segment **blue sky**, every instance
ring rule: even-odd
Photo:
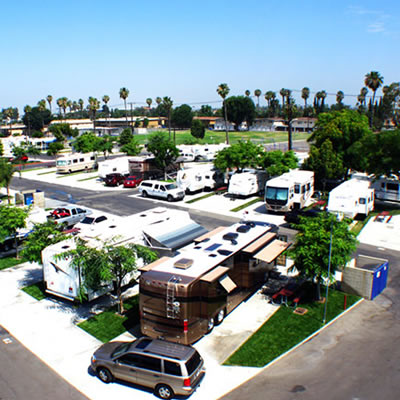
[[[220,0],[208,1],[154,0],[150,2],[131,0],[71,0],[67,2],[16,0],[1,5],[0,109],[17,105],[21,111],[26,104],[33,105],[50,93],[54,99],[65,96],[73,100],[84,99],[86,103],[89,96],[100,98],[106,93],[111,97],[110,106],[123,106],[118,91],[123,86],[130,90],[128,101],[142,105],[147,97],[170,96],[176,105],[219,102],[216,87],[222,82],[227,83],[231,90],[230,95],[242,95],[247,88],[253,93],[255,89],[279,91],[282,87],[297,90],[307,85],[313,93],[322,89],[332,94],[342,89],[345,94],[357,95],[362,86],[365,74],[373,70],[379,71],[384,78],[384,85],[400,81],[399,71],[400,59],[400,3],[395,0],[382,1],[278,0]],[[356,98],[348,96],[343,100],[347,104],[353,104]],[[328,96],[328,102],[334,102],[334,96]]]

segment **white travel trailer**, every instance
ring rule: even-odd
[[[191,220],[187,212],[158,207],[153,209],[126,217],[115,224],[116,220],[96,230],[88,231],[84,235],[79,235],[88,245],[97,248],[110,241],[115,245],[124,245],[130,243],[140,244],[169,254],[177,248],[187,244],[197,237],[205,233],[205,229]],[[80,292],[83,288],[83,278],[81,272],[71,266],[71,259],[67,257],[59,257],[59,255],[74,249],[76,245],[74,239],[68,239],[47,247],[42,252],[43,278],[46,292],[53,295],[73,301],[78,298]],[[85,291],[88,300],[90,301],[112,290],[113,282],[105,282],[97,291]],[[133,273],[127,277],[123,283],[125,286],[130,281],[137,278],[137,274]],[[138,266],[142,266],[139,259]]]
[[[130,170],[129,169],[129,157],[117,157],[119,158],[109,159],[98,163],[98,173],[100,178],[103,179],[107,174],[116,173],[121,173],[122,175],[129,174]]]
[[[374,190],[370,186],[370,182],[354,178],[344,182],[332,190],[329,194],[328,204],[327,208],[329,212],[345,216],[352,219],[358,215],[367,216],[374,208]]]
[[[211,164],[206,164],[204,165],[198,165],[191,168],[186,168],[178,171],[176,180],[177,186],[187,193],[195,192],[202,190],[212,190],[216,188],[224,183],[224,175]]]
[[[400,182],[399,177],[393,175],[390,177],[381,177],[376,180],[372,180],[371,187],[375,189],[375,198],[379,200],[388,201],[395,201],[400,202]]]
[[[294,209],[301,209],[309,202],[314,192],[314,171],[296,170],[298,169],[285,173],[278,177],[268,180],[266,184],[264,198],[267,211],[280,211],[285,212]]]
[[[56,162],[57,173],[70,173],[83,170],[87,170],[96,169],[98,165],[97,162],[97,157],[92,153],[74,153],[72,154],[64,155],[58,158]]]
[[[195,158],[199,160],[211,161],[214,160],[218,152],[223,149],[227,147],[229,147],[229,145],[222,143],[220,144],[198,145],[193,146],[192,150],[195,155]]]
[[[266,181],[268,177],[268,173],[263,170],[246,169],[242,171],[234,173],[231,177],[229,181],[228,192],[231,195],[241,197],[249,196],[255,194],[261,194],[264,190]]]

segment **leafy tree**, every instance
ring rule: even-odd
[[[123,145],[120,149],[121,151],[125,153],[129,156],[135,156],[141,153],[141,149],[140,145],[136,138],[132,137],[131,141]]]
[[[2,141],[0,141],[0,157],[3,156],[4,152],[4,149]]]
[[[10,206],[10,197],[9,188],[13,175],[16,171],[16,170],[11,163],[7,161],[3,158],[1,158],[0,161],[0,183],[1,187],[5,187],[7,191],[8,203]]]
[[[368,136],[372,134],[368,126],[368,122],[367,118],[356,111],[344,109],[345,110],[319,114],[315,129],[310,136],[308,140],[311,144],[311,148],[315,146],[320,149],[324,142],[329,139],[332,145],[332,150],[341,158],[346,177],[350,169],[361,171],[365,170],[367,160],[366,155],[361,149],[363,140]]]
[[[84,153],[94,152],[99,150],[100,140],[101,139],[94,134],[95,133],[89,132],[85,132],[85,133],[79,136],[74,140],[72,144],[74,148],[77,152]]]
[[[169,166],[177,159],[179,155],[179,151],[173,142],[168,138],[161,132],[157,132],[152,135],[149,138],[147,146],[148,151],[154,155],[157,167],[163,171],[166,179],[166,171]]]
[[[247,122],[247,126],[250,127],[255,117],[255,106],[253,102],[249,97],[241,96],[232,96],[226,99],[224,103],[226,107],[228,121],[233,123],[236,131],[238,131],[240,126],[244,120]]]
[[[51,245],[59,242],[66,239],[68,237],[62,232],[63,226],[55,223],[55,222],[51,220],[43,223],[34,224],[33,231],[29,234],[27,238],[24,242],[24,246],[21,252],[21,256],[25,259],[31,262],[36,262],[40,264],[42,261],[41,254],[42,250]]]
[[[37,131],[34,131],[31,135],[32,138],[41,138],[45,137],[45,134],[43,132],[39,131],[35,130]]]
[[[126,88],[124,87],[120,89],[119,94],[120,98],[123,99],[125,108],[125,113],[127,127],[129,125],[128,122],[127,110],[126,99],[128,98],[129,94],[129,90]]]
[[[113,153],[112,152],[114,143],[113,142],[114,140],[112,136],[108,135],[105,136],[101,137],[98,138],[97,152],[98,151],[103,152],[105,158],[107,158],[107,154]]]
[[[149,120],[148,118],[144,118],[143,121],[143,127],[146,128],[147,128],[149,124]]]
[[[276,150],[264,153],[261,164],[262,167],[268,172],[269,176],[278,176],[293,169],[297,168],[298,164],[298,159],[293,151],[282,152],[281,150]]]
[[[49,144],[47,152],[48,155],[57,155],[60,151],[64,149],[64,146],[62,142],[56,141]]]
[[[225,83],[222,83],[218,86],[217,91],[218,94],[223,100],[224,118],[226,134],[226,144],[229,144],[229,139],[227,122],[228,120],[227,113],[226,98],[229,94],[230,90],[229,86]]]
[[[41,110],[39,107],[35,107],[31,108],[28,106],[29,108],[25,107],[24,110],[26,110],[24,115],[22,118],[23,123],[30,129],[40,131],[47,125],[51,122],[51,114],[49,110],[45,108]]]
[[[130,129],[129,128],[125,128],[121,133],[119,137],[119,144],[122,146],[126,144],[130,143],[133,138],[133,135]]]
[[[191,135],[196,138],[203,139],[205,135],[205,129],[204,125],[201,120],[195,119],[192,120],[191,129]]]
[[[300,277],[309,279],[316,285],[316,300],[320,300],[320,286],[323,279],[329,279],[332,281],[336,270],[340,267],[345,267],[356,247],[357,242],[355,233],[350,231],[348,221],[337,221],[336,216],[328,213],[321,213],[315,218],[300,217],[300,222],[296,227],[299,231],[295,239],[295,243],[289,251],[289,255],[294,261],[294,267],[300,272]],[[328,270],[330,247],[331,251],[330,275],[328,277]]]
[[[18,258],[18,244],[17,231],[25,227],[26,225],[26,219],[30,210],[28,209],[6,205],[8,206],[0,206],[0,241],[4,241],[7,237],[14,237],[15,242],[16,254],[16,258]]]
[[[66,123],[56,123],[58,124],[54,124],[49,127],[49,131],[56,137],[57,141],[61,142],[65,142],[68,140],[67,139],[76,137],[80,134],[77,128],[72,129],[70,125]]]
[[[249,141],[245,142],[241,141],[221,150],[217,154],[214,163],[215,167],[220,170],[223,171],[236,169],[240,171],[244,168],[249,167],[257,168],[262,165],[264,150],[260,145],[256,145]]]
[[[213,116],[213,111],[211,106],[209,105],[202,105],[200,109],[197,114],[199,116],[204,116],[209,117]]]
[[[188,128],[190,127],[192,122],[193,116],[192,108],[188,105],[187,104],[183,104],[180,106],[175,108],[172,113],[171,118],[171,123],[174,127],[183,129],[184,128]]]

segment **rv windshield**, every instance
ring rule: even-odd
[[[92,224],[94,220],[94,218],[90,217],[85,217],[81,222],[81,224]]]
[[[56,165],[59,166],[65,166],[67,165],[67,161],[65,160],[57,160]]]
[[[282,201],[286,202],[288,199],[288,190],[287,188],[283,188],[267,187],[266,197],[265,195],[266,200],[275,200]]]

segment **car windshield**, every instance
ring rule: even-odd
[[[80,222],[83,224],[92,224],[94,220],[94,218],[90,217],[86,217]]]
[[[267,187],[266,198],[268,200],[287,200],[288,198],[288,190],[287,188],[283,188]]]
[[[117,347],[111,355],[112,359],[113,358],[117,357],[124,353],[130,349],[131,345],[134,342],[127,342],[129,343],[124,343]]]
[[[165,185],[166,189],[168,190],[175,189],[177,188],[176,184],[170,183],[172,184],[169,184]]]

